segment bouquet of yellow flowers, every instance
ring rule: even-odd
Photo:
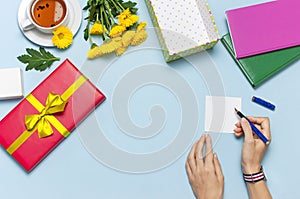
[[[87,55],[88,59],[93,59],[109,53],[115,52],[117,56],[122,55],[130,45],[132,46],[136,46],[142,43],[146,40],[147,36],[146,27],[146,23],[144,22],[139,23],[139,18],[136,14],[138,9],[136,7],[136,3],[130,1],[126,2],[122,0],[88,0],[87,4],[82,10],[88,10],[88,17],[84,18],[87,20],[87,25],[84,31],[84,39],[90,41],[91,47]],[[93,39],[94,36],[102,37],[103,42],[99,45],[94,42]]]

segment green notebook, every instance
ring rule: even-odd
[[[252,86],[256,87],[260,85],[268,79],[293,62],[300,58],[300,46],[284,49],[267,53],[257,55],[240,59],[235,59],[234,47],[233,47],[230,34],[228,33],[221,38],[221,41],[226,48],[229,52],[232,57],[236,62]]]

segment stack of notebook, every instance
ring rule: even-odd
[[[297,25],[300,14],[298,11],[300,7],[300,1],[296,0],[282,1],[276,1],[230,10],[226,12],[227,21],[230,33],[223,36],[221,41],[234,59],[254,88],[260,85],[272,76],[296,60],[300,58],[300,26]]]

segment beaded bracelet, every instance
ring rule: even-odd
[[[260,171],[256,173],[252,174],[244,174],[243,172],[243,176],[246,183],[247,182],[255,183],[262,180],[266,180],[266,179],[265,175],[263,171],[263,167],[261,165]]]

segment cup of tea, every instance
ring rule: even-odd
[[[67,0],[31,0],[27,7],[26,12],[26,18],[24,21],[21,25],[23,31],[27,31],[29,30],[36,29],[45,33],[51,34],[57,27],[64,25],[66,25],[68,21],[69,10],[69,6]]]

